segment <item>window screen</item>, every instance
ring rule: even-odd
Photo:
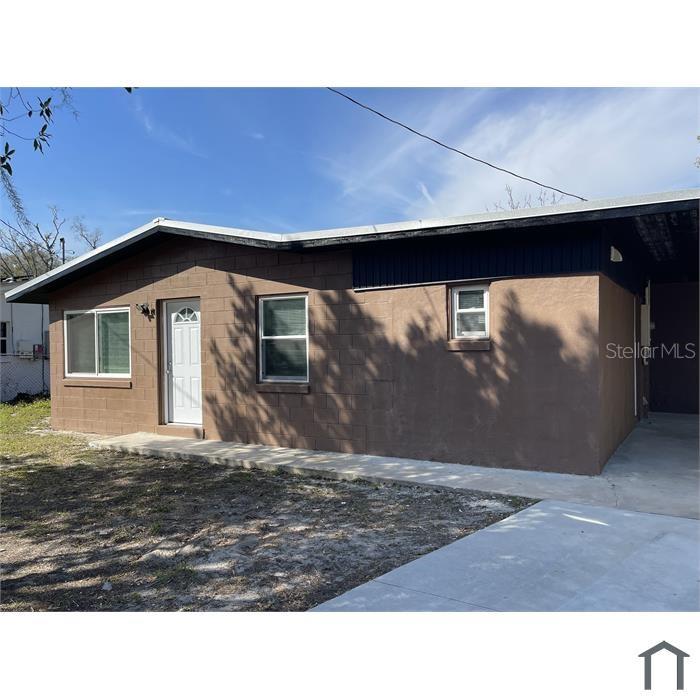
[[[66,374],[104,376],[114,375],[129,376],[130,369],[129,311],[107,309],[82,312],[67,312],[65,316],[66,346]]]
[[[452,288],[452,334],[454,338],[487,338],[489,333],[488,322],[488,286],[471,286],[467,287]]]
[[[129,374],[129,322],[128,313],[106,313],[97,315],[99,343],[99,373],[112,374]]]
[[[96,373],[95,360],[95,315],[93,312],[66,315],[67,369],[67,374],[92,374]]]

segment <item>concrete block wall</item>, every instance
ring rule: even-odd
[[[448,347],[447,289],[445,285],[360,292],[351,290],[352,264],[350,251],[277,252],[174,236],[55,292],[51,303],[52,421],[55,428],[110,434],[157,430],[162,421],[159,381],[159,319],[149,320],[133,307],[147,301],[151,307],[167,299],[198,297],[201,302],[203,423],[206,438],[346,452],[380,454],[455,462],[582,473],[598,472],[599,373],[597,327],[598,275],[494,281],[491,285],[491,345],[488,350],[456,352]],[[295,388],[257,386],[256,298],[261,295],[304,291],[309,297],[310,375],[308,394]],[[71,381],[63,378],[63,310],[130,305],[132,329],[132,380]]]

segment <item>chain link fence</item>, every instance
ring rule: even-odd
[[[30,355],[14,355],[6,354],[0,356],[0,402],[12,401],[19,395],[35,396],[44,394],[48,395],[50,390],[49,365],[49,359]]]

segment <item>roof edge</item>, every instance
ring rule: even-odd
[[[700,200],[700,187],[683,190],[615,198],[609,198],[513,210],[487,212],[443,218],[411,220],[381,224],[282,234],[285,241],[301,241],[373,234],[378,234],[412,230],[450,227],[480,223],[495,223],[520,219],[527,219],[605,210],[624,209],[630,207],[696,200]]]
[[[23,297],[50,282],[61,278],[159,231],[180,235],[187,235],[258,247],[285,248],[340,244],[385,237],[396,240],[402,232],[419,231],[428,232],[439,229],[451,229],[455,227],[483,226],[542,220],[564,219],[579,214],[630,209],[640,207],[688,202],[700,199],[700,188],[677,191],[554,205],[545,207],[480,213],[463,216],[433,219],[423,219],[365,226],[318,230],[293,233],[277,233],[242,229],[158,218],[25,283],[4,294],[8,302],[21,302]]]

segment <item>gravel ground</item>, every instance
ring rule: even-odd
[[[86,436],[51,433],[46,427],[47,401],[2,408],[0,415],[2,510],[0,514],[0,610],[305,610],[445,544],[488,525],[532,504],[533,500],[474,492],[327,480],[174,460],[89,450]]]

